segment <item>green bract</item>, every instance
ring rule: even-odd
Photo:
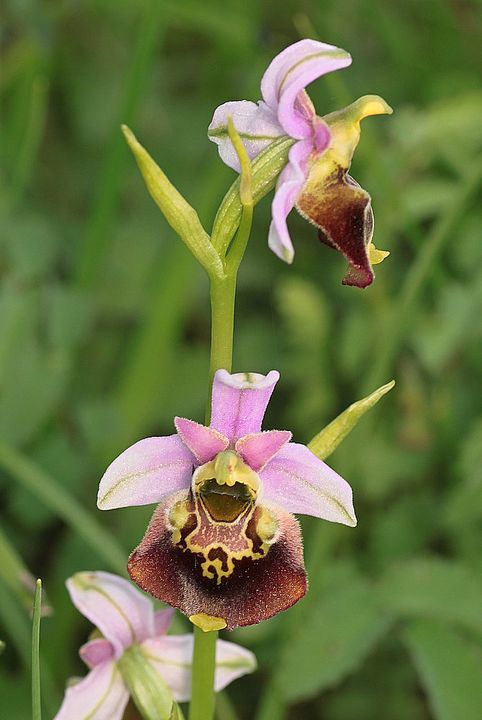
[[[252,189],[253,205],[257,204],[275,186],[277,179],[287,162],[289,149],[294,144],[294,140],[286,135],[276,140],[263,150],[251,164],[252,176]],[[232,238],[240,223],[243,208],[240,197],[240,177],[231,186],[224,198],[219,208],[214,221],[212,232],[212,243],[221,256],[224,256]]]
[[[316,435],[307,446],[316,456],[322,460],[327,458],[353,429],[363,415],[370,409],[387,393],[395,386],[395,380],[393,380],[382,386],[366,397],[352,404]]]
[[[220,278],[224,275],[222,263],[218,254],[211,244],[209,236],[202,226],[197,213],[172,184],[163,172],[144,148],[140,144],[130,129],[126,126],[121,126],[130,148],[134,155],[149,192],[170,225],[185,243],[210,276]]]
[[[124,681],[137,707],[145,720],[169,720],[176,716],[173,712],[174,699],[168,686],[162,679],[145,656],[142,648],[134,645],[125,650],[118,662],[118,666]]]

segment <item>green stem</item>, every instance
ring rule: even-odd
[[[40,671],[40,659],[39,655],[40,643],[40,629],[42,584],[40,579],[37,579],[34,603],[32,630],[32,644],[31,648],[32,654],[32,720],[41,720],[41,694]]]
[[[230,372],[232,367],[234,324],[234,315],[236,284],[236,272],[231,272],[222,280],[213,280],[211,284],[211,307],[212,319],[211,342],[210,375],[211,382],[216,370],[222,368]]]
[[[214,688],[215,658],[218,633],[214,631],[206,632],[195,626],[194,634],[193,673],[190,711],[189,720],[213,720],[215,701]]]
[[[233,125],[230,120],[230,136],[239,158],[241,167],[239,193],[242,209],[238,228],[229,248],[229,253],[220,255],[224,273],[222,277],[210,274],[211,307],[212,319],[210,367],[210,388],[217,369],[224,369],[231,373],[232,365],[234,326],[235,298],[238,269],[243,258],[250,235],[253,215],[252,178],[250,161]],[[204,632],[196,626],[194,630],[194,646],[192,672],[192,688],[189,720],[214,720],[215,698],[214,686],[217,631]],[[205,415],[208,423],[210,414],[210,401]]]

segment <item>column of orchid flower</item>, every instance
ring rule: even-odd
[[[262,102],[227,102],[215,111],[208,137],[218,144],[222,160],[240,173],[218,209],[211,236],[204,230],[196,213],[127,128],[122,128],[149,191],[167,220],[210,277],[212,317],[210,380],[212,391],[206,425],[177,416],[174,420],[176,434],[140,440],[112,462],[99,484],[98,507],[104,510],[135,505],[158,504],[144,537],[127,561],[130,578],[143,590],[184,613],[194,625],[194,635],[165,637],[172,610],[155,614],[149,601],[125,580],[105,573],[79,573],[67,583],[73,602],[99,629],[101,636],[81,647],[81,654],[91,670],[84,680],[68,689],[57,720],[121,718],[130,695],[146,720],[170,720],[181,716],[177,704],[191,697],[190,720],[211,720],[214,712],[214,691],[255,667],[252,653],[217,639],[218,631],[257,623],[291,607],[305,594],[307,586],[299,524],[293,514],[305,514],[351,526],[357,525],[350,485],[323,461],[362,415],[393,385],[387,385],[348,409],[305,446],[294,442],[288,430],[261,430],[264,413],[280,374],[273,370],[265,376],[254,372],[231,374],[236,283],[238,270],[250,235],[253,206],[276,185],[268,246],[282,259],[291,263],[295,255],[285,219],[294,206],[317,228],[320,241],[342,252],[350,265],[342,283],[366,288],[374,279],[372,266],[388,255],[372,246],[373,216],[370,197],[347,172],[360,135],[360,121],[368,116],[392,111],[378,96],[364,96],[347,108],[319,118],[304,87],[324,74],[350,65],[350,55],[337,47],[305,39],[282,51],[269,66],[261,81]]]

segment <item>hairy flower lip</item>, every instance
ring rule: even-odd
[[[302,597],[307,588],[299,526],[291,513],[300,512],[352,526],[356,523],[350,486],[304,446],[292,442],[290,431],[261,430],[264,414],[279,376],[279,372],[230,374],[221,369],[213,377],[211,427],[181,418],[175,418],[179,435],[137,442],[110,465],[101,482],[102,493],[110,492],[111,503],[119,491],[121,503],[125,503],[126,484],[131,483],[129,505],[141,504],[147,496],[160,502],[144,538],[129,560],[129,571],[133,580],[142,588],[190,616],[205,615],[225,619],[229,629],[258,622],[289,607]],[[268,601],[266,597],[276,585],[276,594]],[[182,483],[175,469],[183,468]]]

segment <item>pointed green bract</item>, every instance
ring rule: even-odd
[[[209,236],[204,229],[194,208],[190,205],[173,185],[148,153],[138,141],[130,129],[124,125],[122,129],[128,144],[135,158],[149,192],[169,224],[179,236],[211,277],[223,278],[224,273],[220,257],[212,245]]]
[[[366,397],[354,403],[339,415],[328,425],[319,432],[309,443],[308,447],[316,456],[322,460],[326,459],[352,430],[363,415],[370,409],[387,393],[395,386],[395,380],[392,381],[382,386]]]
[[[238,157],[241,171],[240,174],[239,197],[242,207],[241,219],[237,231],[230,248],[226,267],[228,272],[236,273],[244,255],[251,232],[253,215],[253,189],[252,166],[250,159],[239,134],[236,129],[230,116],[228,119],[228,130],[230,138]]]
[[[231,142],[234,147],[240,163],[241,172],[240,175],[240,189],[239,193],[241,202],[244,207],[253,205],[252,188],[252,181],[251,162],[240,136],[235,127],[231,117],[229,115],[228,120],[228,131]]]
[[[170,689],[145,656],[141,647],[135,644],[126,649],[118,662],[118,666],[124,681],[137,708],[145,720],[171,720],[177,717],[174,711],[174,700]]]
[[[169,718],[169,720],[184,720],[184,716],[179,705],[175,702],[174,702],[171,710],[171,714]]]
[[[42,583],[39,578],[36,583],[36,587],[34,601],[32,629],[32,720],[41,720],[41,697],[40,674],[40,658],[39,654],[40,642],[41,595],[42,591]]]
[[[289,150],[295,141],[291,137],[283,136],[269,145],[266,149],[261,152],[251,164],[252,176],[252,190],[253,204],[255,205],[269,192],[273,189],[280,173],[287,164]],[[213,245],[223,258],[241,220],[243,206],[240,197],[240,177],[231,186],[224,198],[215,217],[212,233],[212,241]]]

